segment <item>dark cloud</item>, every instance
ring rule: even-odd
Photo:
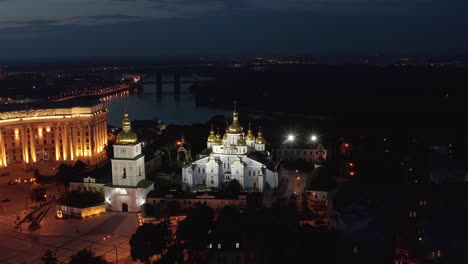
[[[151,8],[158,9],[165,9],[169,7],[169,5],[165,4],[161,4],[157,5],[151,6]]]
[[[199,6],[203,7],[204,6],[219,5],[224,6],[228,8],[241,8],[245,7],[250,6],[250,4],[251,0],[170,0],[172,1],[166,0],[148,0],[148,1],[161,4],[173,6]]]
[[[89,16],[86,18],[97,20],[131,20],[140,19],[143,17],[137,16],[128,15],[118,14],[105,14],[101,15]]]
[[[100,11],[101,15],[73,17],[69,20],[84,25],[64,25],[66,21],[51,20],[0,21],[0,57],[23,58],[31,57],[78,56],[124,56],[232,54],[257,54],[274,53],[295,54],[321,52],[466,52],[468,45],[468,21],[465,17],[468,9],[468,1],[464,0],[299,0],[271,0],[271,8],[264,7],[270,3],[266,0],[137,0],[138,4],[145,4],[145,9],[153,5],[154,10],[142,13],[142,17],[130,15],[125,11]],[[139,39],[129,42],[121,41],[122,35],[136,35]],[[147,18],[153,14],[157,15],[163,13],[163,18]],[[156,12],[155,9],[164,9],[164,12]]]
[[[21,25],[28,25],[32,26],[43,25],[47,25],[60,23],[62,21],[56,20],[11,20],[7,21],[0,21],[0,24],[5,24],[3,25],[9,24],[14,25],[12,24]]]

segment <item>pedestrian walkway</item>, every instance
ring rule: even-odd
[[[0,219],[0,224],[6,223],[0,227],[0,263],[13,264],[32,263],[30,264],[40,263],[42,257],[47,249],[56,250],[56,256],[60,263],[66,262],[70,256],[85,248],[92,248],[96,255],[104,256],[107,261],[114,263],[117,257],[119,263],[132,263],[130,256],[129,238],[135,232],[137,225],[135,221],[135,214],[127,213],[110,212],[105,214],[84,219],[71,218],[69,219],[55,219],[53,213],[49,213],[42,222],[42,227],[35,231],[29,231],[26,224],[22,224],[21,228],[15,229],[13,223],[15,216],[6,217],[2,216]]]

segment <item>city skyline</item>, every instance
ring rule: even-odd
[[[3,0],[0,5],[0,58],[44,58],[82,56],[148,56],[277,53],[290,54],[324,52],[442,52],[462,53],[466,51],[468,23],[462,16],[468,8],[468,4],[458,0],[446,1],[435,0],[421,1],[381,0],[375,1],[355,0],[301,1],[269,1],[261,0],[225,1],[209,0],[197,1],[175,0],[114,0],[78,2],[49,0],[46,4],[23,0],[19,1]]]

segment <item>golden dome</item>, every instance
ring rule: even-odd
[[[238,118],[239,120],[239,115],[237,111],[237,102],[234,102],[233,120],[232,124],[230,125],[229,125],[228,129],[229,133],[241,133],[243,130],[242,126],[239,123]]]
[[[215,131],[213,130],[213,126],[211,126],[210,134],[208,138],[208,142],[214,142],[216,140]]]
[[[263,134],[261,130],[261,128],[260,126],[257,138],[255,140],[255,144],[265,144],[265,139],[263,138]]]
[[[228,129],[226,129],[225,134],[223,136],[223,140],[227,140],[228,138],[228,131],[229,133]]]
[[[222,145],[222,141],[221,136],[219,133],[219,128],[216,135],[216,139],[214,143],[214,144],[218,145]]]
[[[137,143],[137,135],[134,131],[130,130],[131,131],[121,131],[117,136],[117,143],[120,144],[132,144]]]
[[[127,112],[124,113],[124,118],[122,122],[122,130],[117,136],[117,144],[132,144],[137,143],[138,139],[137,134],[133,131],[131,129],[131,122],[129,118],[129,116]]]
[[[237,146],[246,146],[246,142],[244,138],[243,134],[241,134],[240,137],[237,142]]]
[[[250,122],[249,124],[249,128],[245,139],[248,140],[255,140],[255,138],[253,134],[253,132],[250,127]]]

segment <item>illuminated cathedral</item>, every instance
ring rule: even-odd
[[[235,107],[233,114],[233,118],[232,122],[226,129],[225,133],[222,137],[218,130],[216,134],[212,126],[207,139],[207,148],[199,154],[197,159],[182,169],[182,179],[183,183],[191,187],[196,187],[219,188],[226,182],[235,179],[238,181],[244,190],[261,191],[268,187],[272,188],[278,186],[278,174],[276,171],[276,167],[269,152],[265,148],[265,140],[261,128],[259,128],[256,138],[250,126],[250,123],[246,134],[239,121],[239,115]]]

